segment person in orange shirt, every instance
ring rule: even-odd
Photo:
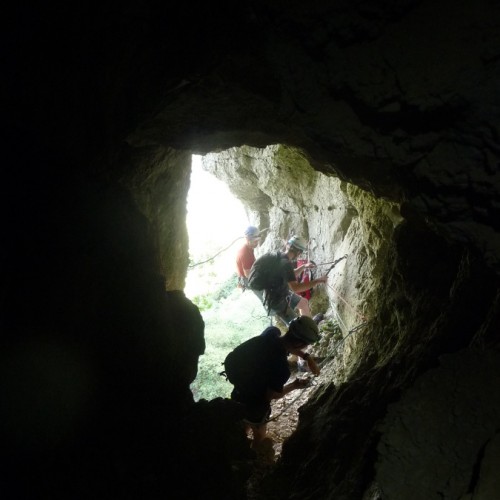
[[[248,287],[248,276],[253,264],[256,260],[254,252],[255,248],[259,245],[261,237],[260,236],[260,232],[258,228],[254,226],[248,226],[244,232],[245,242],[243,245],[238,251],[236,255],[236,269],[238,277],[238,286],[244,290]]]

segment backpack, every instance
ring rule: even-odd
[[[240,345],[228,354],[223,362],[224,370],[220,375],[225,375],[228,381],[235,386],[242,386],[248,379],[248,372],[249,368],[246,362],[248,356]]]
[[[223,376],[241,392],[247,394],[258,394],[267,387],[267,377],[268,355],[270,351],[268,342],[270,337],[279,337],[280,333],[279,329],[275,327],[268,327],[263,333],[265,336],[267,332],[268,339],[262,337],[262,335],[250,339],[235,347],[226,357],[223,363],[224,367],[224,371],[219,374]]]
[[[256,260],[252,266],[248,279],[248,286],[253,290],[259,291],[275,289],[283,285],[284,281],[282,270],[282,258],[279,252],[277,253],[265,253]]]
[[[247,395],[259,393],[265,385],[264,373],[260,370],[256,369],[256,363],[262,360],[256,359],[254,352],[256,347],[254,339],[251,343],[245,342],[238,346],[227,355],[223,363],[224,367],[224,371],[219,374],[222,375],[242,393]]]

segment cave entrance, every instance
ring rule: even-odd
[[[314,384],[339,384],[346,380],[350,369],[356,366],[352,346],[365,336],[367,320],[371,318],[379,302],[378,287],[391,246],[393,231],[401,219],[398,206],[380,199],[337,177],[314,169],[303,151],[276,143],[263,149],[245,146],[207,154],[201,158],[193,158],[193,172],[197,171],[197,162],[202,160],[204,173],[212,173],[244,206],[244,221],[238,218],[232,235],[225,228],[230,206],[224,202],[222,213],[210,216],[202,225],[205,231],[217,225],[223,237],[211,251],[195,257],[190,244],[191,272],[197,262],[219,258],[218,252],[222,250],[228,260],[226,269],[232,277],[223,293],[219,293],[221,282],[208,273],[203,280],[211,293],[197,297],[186,287],[188,297],[199,305],[205,322],[206,351],[199,359],[198,376],[191,386],[195,400],[229,397],[233,386],[219,375],[223,368],[222,363],[227,354],[239,343],[260,333],[271,322],[258,298],[252,292],[241,292],[236,285],[234,259],[238,246],[232,243],[238,240],[243,244],[242,232],[249,223],[263,229],[269,228],[256,256],[266,251],[275,251],[281,248],[291,234],[303,235],[308,242],[309,258],[318,265],[318,276],[329,271],[327,284],[315,289],[310,303],[312,314],[323,312],[327,318],[321,329],[322,339],[315,347],[315,355],[328,370]],[[307,402],[317,387],[313,386],[304,391],[276,401],[272,408],[272,419],[267,430],[277,445],[274,449],[279,453],[281,444],[296,427],[299,408]],[[206,217],[211,202],[218,195],[202,182],[201,206]],[[188,193],[188,227],[193,213],[189,200],[196,190]],[[245,317],[241,303],[247,300],[250,313]],[[199,236],[188,229],[190,239]],[[332,264],[340,259],[340,263],[332,269]],[[292,378],[298,374],[292,370]],[[196,186],[194,177],[192,187]]]
[[[193,174],[191,190],[188,195],[188,217],[191,261],[186,284],[186,295],[198,305],[205,320],[207,346],[205,354],[200,357],[198,376],[192,386],[195,399],[210,399],[229,396],[232,386],[219,376],[224,358],[230,350],[246,339],[258,334],[272,322],[255,294],[237,289],[234,259],[239,243],[244,244],[242,233],[249,223],[262,229],[270,228],[255,255],[282,248],[289,234],[302,235],[309,241],[308,257],[318,265],[318,277],[328,271],[328,282],[315,290],[310,303],[312,314],[323,313],[329,318],[324,345],[320,348],[328,355],[330,340],[334,343],[365,322],[375,301],[369,297],[375,294],[378,275],[388,251],[392,233],[399,219],[397,208],[332,175],[327,175],[314,169],[303,151],[276,143],[263,149],[245,146],[193,157]],[[203,238],[203,232],[211,238],[217,233],[220,239],[211,246]],[[193,293],[193,279],[198,287],[206,287],[203,293]],[[216,271],[217,266],[221,266],[225,274],[221,280]],[[344,256],[344,260],[331,271],[330,265]],[[196,240],[203,253],[194,254]],[[196,216],[193,198],[198,204],[200,215]],[[210,213],[218,204],[220,212]]]
[[[251,224],[248,214],[242,202],[233,195],[225,183],[203,169],[201,156],[193,155],[192,162],[190,188],[187,199],[187,216],[186,221],[189,239],[189,254],[190,262],[186,279],[185,294],[199,307],[205,322],[206,351],[204,355],[200,357],[197,377],[191,387],[195,400],[229,396],[232,386],[219,374],[222,369],[221,364],[228,352],[241,342],[260,333],[270,323],[262,306],[255,295],[250,292],[243,293],[237,286],[237,280],[235,270],[235,254],[244,241],[243,232],[246,227]]]
[[[189,240],[189,252],[190,262],[186,279],[185,294],[201,308],[208,306],[203,302],[210,300],[209,296],[231,278],[234,273],[234,255],[245,227],[249,224],[248,216],[242,203],[232,194],[227,185],[208,172],[203,170],[201,156],[193,155],[192,160],[190,187],[187,199],[187,216],[186,221]]]
[[[260,333],[277,319],[269,318],[258,298],[250,291],[243,292],[238,288],[235,270],[235,254],[244,242],[243,231],[249,225],[256,225],[240,200],[233,194],[225,183],[203,169],[202,157],[193,155],[190,188],[187,198],[187,215],[186,222],[189,240],[189,256],[190,262],[186,279],[185,294],[199,307],[205,322],[206,351],[199,359],[197,376],[191,387],[195,401],[202,399],[229,398],[233,386],[220,374],[224,358],[236,345]],[[309,388],[273,402],[271,419],[268,424],[268,435],[272,440],[276,455],[280,455],[283,443],[295,430],[298,420],[298,408],[305,403],[314,389],[313,384]],[[263,248],[256,248],[256,256],[263,252]],[[292,369],[292,379],[299,374]]]

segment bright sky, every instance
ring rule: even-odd
[[[249,222],[242,203],[233,196],[226,184],[202,169],[200,156],[192,155],[192,165],[191,184],[187,200],[187,226],[189,237],[189,253],[195,263],[205,261],[227,247],[238,238],[242,237],[244,231]],[[188,297],[213,289],[214,285],[227,279],[235,272],[235,253],[243,242],[242,238],[228,249],[224,251],[214,259],[214,265],[206,264],[195,267],[198,273],[189,272],[186,283],[185,292]],[[216,279],[212,278],[214,273],[218,275]]]

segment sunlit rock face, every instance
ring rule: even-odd
[[[30,12],[18,4],[6,27],[4,151],[6,157],[0,196],[5,222],[3,240],[0,393],[2,457],[1,484],[12,498],[156,498],[168,496],[176,483],[188,498],[244,499],[246,442],[236,424],[238,417],[226,400],[194,404],[188,387],[204,345],[198,313],[173,290],[183,287],[188,259],[185,210],[190,154],[210,154],[205,162],[247,205],[260,226],[271,228],[264,248],[280,247],[290,231],[306,234],[317,262],[348,255],[333,271],[327,297],[346,319],[345,335],[365,317],[369,324],[347,338],[337,356],[324,367],[324,379],[302,412],[297,432],[284,446],[281,463],[262,484],[262,498],[400,499],[437,497],[494,498],[495,480],[490,471],[498,469],[497,353],[499,342],[499,148],[499,5],[489,1],[311,2],[234,2],[231,7],[186,1],[178,5],[146,0],[97,5],[33,6]],[[471,409],[470,395],[480,388],[478,409]],[[425,440],[408,427],[420,423],[426,431]],[[422,454],[432,453],[432,476]],[[405,487],[399,476],[410,475]],[[461,365],[475,376],[469,380]]]
[[[340,349],[334,338],[323,339],[317,354],[329,357],[333,352],[336,358],[323,367],[324,381],[304,412],[298,432],[285,444],[282,468],[276,476],[286,476],[297,467],[303,474],[288,487],[282,486],[282,499],[297,491],[304,495],[309,488],[354,498],[363,493],[388,498],[425,498],[436,488],[453,498],[457,491],[461,494],[478,487],[475,469],[484,443],[494,437],[498,413],[490,386],[485,388],[485,400],[491,399],[492,407],[472,410],[477,419],[454,416],[449,413],[449,408],[463,416],[469,411],[470,397],[478,388],[468,389],[468,378],[453,381],[455,387],[463,383],[470,396],[453,395],[453,404],[437,389],[437,383],[421,382],[429,390],[412,391],[414,402],[392,403],[392,411],[405,413],[414,422],[406,424],[403,436],[397,425],[397,417],[384,418],[388,403],[399,398],[421,372],[440,364],[439,355],[465,348],[472,342],[483,345],[495,333],[488,316],[495,316],[497,305],[495,280],[478,255],[465,246],[450,242],[422,222],[407,221],[399,214],[399,204],[374,198],[371,193],[313,170],[301,152],[281,146],[271,146],[263,150],[237,148],[204,157],[204,167],[226,183],[249,208],[256,223],[269,228],[260,252],[280,249],[290,232],[310,238],[310,257],[318,263],[331,261],[343,255],[348,257],[336,266],[324,291],[328,295],[329,313],[339,320],[345,340]],[[463,427],[478,437],[458,453],[454,448]],[[460,354],[477,370],[486,362],[483,356]],[[459,375],[444,368],[433,368],[432,380]],[[495,379],[494,361],[490,361],[490,371],[481,369],[477,379]],[[439,445],[433,444],[438,437],[422,429],[426,420],[431,428],[441,426]],[[428,446],[438,446],[443,460],[429,460]],[[314,449],[304,466],[304,448]],[[341,476],[358,471],[352,483]],[[451,383],[443,380],[441,391],[447,392]],[[275,494],[273,477],[267,494]],[[391,473],[400,478],[401,485],[392,480]],[[407,470],[395,466],[401,462],[407,465]],[[456,419],[456,426],[449,423],[450,417]],[[443,488],[451,480],[454,487]],[[406,477],[413,474],[414,483]],[[324,465],[330,459],[332,467]]]
[[[329,273],[330,283],[317,291],[327,295],[335,311],[329,310],[330,315],[339,311],[343,319],[342,325],[345,333],[374,314],[375,300],[373,293],[378,290],[383,267],[380,263],[387,260],[394,230],[403,219],[399,214],[399,204],[379,199],[351,184],[315,171],[301,152],[292,148],[275,145],[262,149],[243,147],[206,155],[203,159],[203,167],[226,183],[232,191],[248,208],[254,221],[262,229],[266,229],[265,237],[257,251],[257,255],[284,249],[286,241],[293,234],[300,235],[309,241],[308,257],[319,266],[315,273],[319,276]],[[336,265],[332,267],[333,262],[344,257]],[[343,303],[339,296],[348,300]]]

